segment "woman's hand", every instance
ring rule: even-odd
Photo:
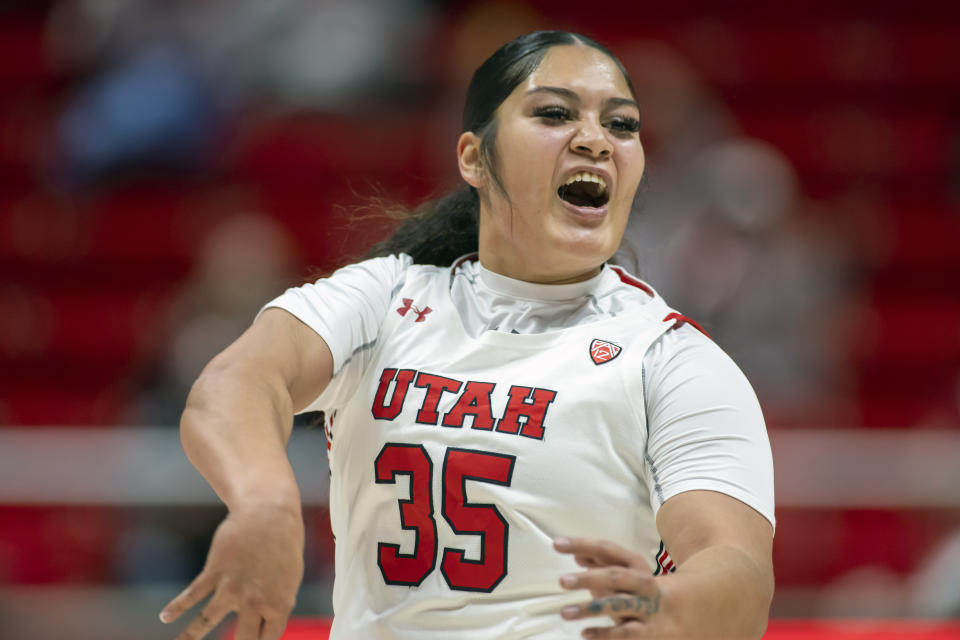
[[[212,592],[212,597],[177,640],[198,640],[206,635],[231,611],[238,612],[235,640],[275,640],[281,637],[294,605],[303,574],[304,527],[300,510],[271,506],[232,510],[215,532],[204,569],[188,587],[165,607],[160,616],[164,623],[172,622]]]
[[[582,538],[558,538],[553,542],[557,551],[574,555],[575,561],[587,570],[580,573],[564,575],[560,579],[560,585],[567,589],[588,589],[594,599],[586,603],[564,607],[561,612],[563,619],[572,620],[600,616],[610,617],[615,625],[611,627],[593,627],[583,630],[583,636],[590,639],[668,637],[673,635],[672,625],[663,612],[662,593],[657,579],[652,576],[649,567],[641,556],[608,541]]]

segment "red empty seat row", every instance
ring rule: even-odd
[[[13,97],[14,91],[5,91],[0,83],[0,94],[7,93],[7,99],[0,102],[0,174],[1,184],[13,181],[19,183],[31,183],[49,148],[51,127],[56,115],[56,106],[51,99],[38,99],[31,95]]]
[[[955,361],[960,372],[960,297],[946,297],[940,298],[924,297],[904,298],[876,299],[864,314],[865,319],[857,333],[859,340],[856,351],[863,355],[879,359],[889,359],[904,362]]]
[[[897,2],[878,2],[870,0],[809,0],[804,4],[772,3],[761,0],[742,0],[735,5],[736,11],[731,11],[731,5],[705,0],[692,0],[682,3],[627,4],[617,7],[616,22],[607,14],[585,11],[582,3],[575,0],[526,0],[526,4],[541,10],[543,14],[560,19],[573,16],[582,18],[586,26],[591,26],[594,22],[607,24],[607,29],[599,33],[597,37],[610,37],[610,31],[618,27],[632,27],[635,20],[648,18],[652,21],[679,21],[685,18],[725,16],[729,21],[744,24],[778,22],[813,25],[845,18],[869,19],[886,24],[937,23],[936,21],[960,20],[960,7],[951,0],[933,0],[907,5]]]
[[[330,183],[342,183],[345,175],[356,172],[359,180],[374,179],[380,175],[406,175],[412,180],[431,177],[429,159],[435,148],[428,141],[436,132],[431,129],[432,119],[412,114],[404,115],[395,113],[385,116],[383,111],[374,111],[356,114],[330,113],[277,122],[267,122],[248,126],[238,137],[236,147],[232,152],[230,163],[236,173],[243,178],[270,176],[293,179],[306,177],[320,190]],[[450,131],[450,149],[455,143],[456,131]]]
[[[0,259],[34,263],[39,266],[85,261],[92,263],[124,264],[135,267],[165,266],[174,271],[183,271],[190,262],[209,229],[225,217],[249,211],[257,206],[255,197],[239,198],[222,194],[230,192],[229,184],[201,187],[169,185],[163,186],[141,184],[124,188],[105,189],[87,194],[59,197],[21,190],[8,190],[0,194]]]
[[[877,567],[899,576],[906,576],[920,567],[928,554],[960,524],[960,514],[932,513],[917,509],[802,509],[778,506],[777,513],[778,526],[773,548],[778,586],[823,585],[859,567]]]
[[[603,14],[592,15],[583,11],[582,2],[533,0],[531,4],[552,17],[552,24],[543,27],[571,28],[607,42],[629,67],[633,43],[638,40],[669,42],[686,56],[710,84],[721,88],[802,86],[814,91],[860,87],[898,87],[903,90],[932,86],[955,94],[960,83],[960,68],[950,62],[960,57],[960,10],[947,0],[911,4],[819,1],[798,5],[756,2],[738,3],[735,16],[726,4],[705,2],[618,5],[616,21]]]
[[[54,74],[47,60],[44,31],[46,18],[42,9],[33,12],[24,11],[21,15],[6,15],[0,22],[0,88],[5,85],[22,86],[26,84],[40,84],[54,80]]]
[[[798,105],[798,109],[784,112],[740,112],[738,118],[745,132],[775,145],[787,155],[801,174],[808,172],[832,172],[852,177],[936,175],[940,180],[946,175],[952,156],[952,140],[956,133],[945,119],[919,115],[885,114],[853,107],[836,107],[809,111]]]
[[[113,579],[115,549],[122,534],[123,514],[117,510],[99,506],[45,507],[8,505],[0,507],[0,570],[6,584],[23,584],[104,583]]]
[[[0,386],[0,425],[34,425],[57,426],[86,425],[111,425],[123,420],[123,411],[128,402],[126,383],[115,371],[107,375],[79,368],[72,378],[59,381],[52,375],[48,379],[27,381],[3,380]]]
[[[264,207],[291,232],[298,243],[306,264],[327,268],[337,266],[345,260],[362,256],[373,244],[385,238],[396,222],[382,215],[376,206],[372,209],[361,206],[364,200],[359,189],[354,193],[318,190],[302,184],[296,187],[278,185],[261,189]],[[392,194],[410,193],[400,185],[394,185],[395,189],[385,182],[380,182],[383,192],[388,202],[396,202],[401,206],[412,206],[416,201],[410,202],[410,197],[402,199],[397,195],[395,201]]]
[[[904,90],[918,86],[933,86],[955,95],[960,84],[960,68],[947,62],[960,56],[960,28],[954,23],[886,24],[878,20],[865,21],[859,18],[852,20],[841,20],[813,25],[794,22],[759,23],[708,20],[678,27],[674,35],[692,61],[705,75],[708,82],[721,86],[803,86],[815,90],[829,91],[833,87],[896,87]]]
[[[147,287],[152,276],[185,275],[208,234],[217,224],[234,215],[260,212],[284,222],[310,255],[331,256],[330,250],[357,243],[367,247],[374,231],[384,226],[368,219],[361,230],[349,224],[372,211],[361,212],[359,206],[370,196],[381,194],[389,201],[411,206],[426,196],[423,183],[407,182],[400,176],[373,176],[356,172],[365,177],[353,186],[349,175],[322,187],[313,181],[291,180],[268,181],[257,189],[247,187],[232,196],[229,183],[199,188],[161,188],[141,186],[105,191],[94,196],[61,199],[20,192],[0,192],[0,276],[35,279],[38,274],[49,273],[59,280],[65,270],[105,274],[99,281],[105,284],[142,272]],[[110,269],[122,270],[111,276]]]
[[[956,394],[940,383],[939,393],[933,394],[928,392],[920,395],[916,394],[913,389],[898,390],[898,394],[877,392],[873,393],[861,393],[858,399],[857,415],[857,424],[862,427],[879,429],[898,428],[944,428],[955,429],[960,427],[960,409],[957,405]]]
[[[960,427],[960,358],[955,353],[939,358],[931,357],[925,360],[918,358],[888,357],[872,354],[859,360],[855,371],[860,424],[869,427],[890,427],[941,426]],[[922,334],[912,339],[912,344],[921,344],[925,338]]]
[[[948,267],[952,265],[960,265],[960,208],[954,207],[937,208],[932,210],[918,207],[898,210],[892,218],[893,226],[891,230],[892,241],[888,262],[894,265],[909,265],[937,267]]]
[[[927,198],[913,201],[884,200],[871,191],[852,191],[849,197],[841,197],[821,209],[813,209],[825,222],[843,229],[851,246],[848,250],[851,257],[870,270],[870,288],[879,299],[928,297],[933,300],[952,297],[960,278],[960,209],[929,197],[942,194],[927,194]]]
[[[873,427],[960,426],[960,301],[950,288],[915,291],[905,287],[900,289],[889,289],[890,293],[877,293],[865,310],[853,350],[853,361],[860,411],[860,424]]]
[[[59,356],[97,361],[101,359],[130,359],[152,347],[159,338],[158,329],[163,323],[170,292],[153,290],[112,291],[108,288],[58,289],[39,290],[34,288],[8,286],[0,290],[0,356],[25,357]]]
[[[87,226],[90,235],[89,252],[92,257],[112,257],[136,262],[147,259],[190,261],[203,236],[213,220],[233,212],[204,210],[200,204],[193,206],[192,198],[202,199],[202,192],[166,187],[141,186],[108,191],[90,205],[95,210]]]

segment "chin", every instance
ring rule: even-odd
[[[562,246],[563,253],[567,254],[569,261],[587,265],[601,265],[614,255],[619,245],[619,241],[615,242],[611,239],[610,234],[596,229],[584,234],[582,229],[579,233],[570,234],[558,242],[558,246]]]

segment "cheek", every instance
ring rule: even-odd
[[[504,131],[504,144],[500,147],[501,156],[502,177],[509,190],[511,197],[515,202],[543,200],[553,182],[557,160],[565,146],[568,134],[558,129],[547,129],[542,127],[535,130],[523,129],[512,131]]]
[[[639,184],[642,178],[645,168],[645,157],[642,149],[633,144],[627,147],[622,147],[619,156],[619,176],[624,186],[629,187],[622,190],[620,195],[625,198],[632,197],[633,192]]]

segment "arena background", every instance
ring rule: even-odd
[[[0,2],[0,639],[173,638],[181,625],[161,626],[157,612],[195,575],[224,508],[182,455],[175,427],[188,387],[206,360],[240,333],[266,299],[357,256],[390,228],[370,204],[371,195],[407,205],[456,185],[454,148],[464,90],[473,68],[504,41],[532,29],[564,27],[608,43],[630,69],[642,108],[649,169],[623,256],[678,308],[704,325],[750,376],[765,408],[775,458],[778,526],[774,550],[777,585],[770,637],[960,637],[960,291],[960,4],[955,1],[638,2],[591,5],[567,0],[504,2],[407,0],[7,1]],[[332,545],[325,503],[327,473],[323,432],[298,426],[289,447],[304,494],[309,535],[306,579],[295,614],[301,621],[330,614]]]

